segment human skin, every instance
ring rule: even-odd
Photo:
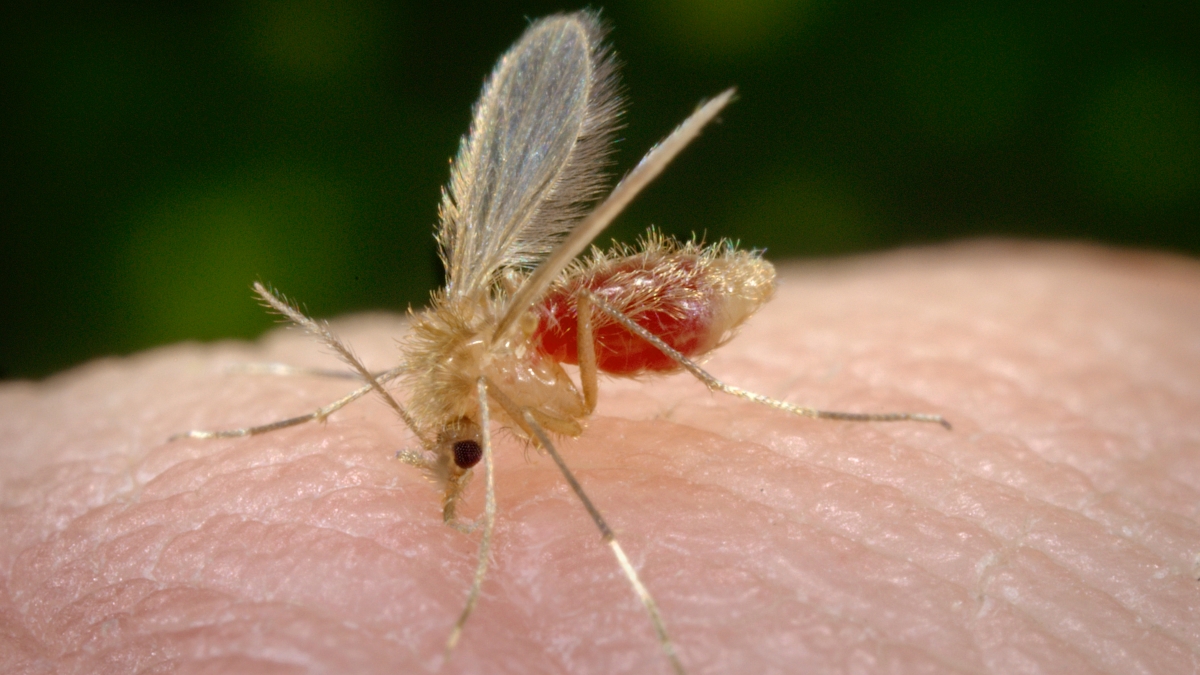
[[[1200,663],[1200,263],[1183,258],[1078,245],[983,242],[781,267],[778,295],[705,365],[728,382],[799,404],[871,412],[901,410],[944,414],[955,429],[917,423],[844,423],[800,418],[708,391],[689,376],[602,381],[600,405],[580,439],[563,439],[559,448],[614,529],[658,602],[685,666],[694,673],[1195,673]],[[498,514],[491,568],[477,609],[449,663],[442,664],[441,649],[470,585],[479,538],[442,525],[436,490],[393,453],[414,443],[393,412],[369,397],[318,423],[249,438],[166,441],[175,432],[252,425],[307,412],[354,387],[342,380],[229,373],[229,366],[267,361],[324,367],[334,362],[298,330],[279,330],[254,343],[184,344],[85,365],[41,382],[0,387],[0,671],[15,673],[406,673],[668,673],[649,621],[586,514],[548,458],[503,432],[495,443]],[[373,369],[394,365],[403,317],[364,314],[333,325]],[[476,477],[463,510],[469,518],[481,513],[484,482]]]

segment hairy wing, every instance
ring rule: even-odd
[[[613,61],[601,43],[603,32],[597,17],[590,12],[547,17],[534,23],[496,65],[476,106],[469,135],[463,139],[440,210],[439,247],[447,272],[446,294],[450,299],[486,294],[503,268],[516,266],[531,267],[547,255],[585,212],[581,209],[603,189],[603,170],[618,110]]]
[[[522,284],[512,297],[494,332],[495,339],[499,339],[516,324],[517,319],[532,305],[576,256],[602,232],[633,198],[665,168],[736,95],[732,87],[703,104],[666,138],[650,150],[633,170],[623,178],[603,202],[583,218]]]

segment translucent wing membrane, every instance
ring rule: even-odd
[[[596,16],[587,12],[548,17],[535,23],[501,60],[487,81],[475,111],[469,135],[463,139],[440,210],[441,221],[438,238],[448,278],[446,292],[449,299],[477,297],[488,292],[501,269],[512,266],[531,267],[547,255],[583,214],[583,209],[603,189],[603,170],[618,112],[612,59],[601,43],[603,31]]]

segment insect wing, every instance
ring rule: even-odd
[[[603,202],[576,224],[559,245],[522,284],[511,299],[494,332],[495,338],[502,338],[516,323],[517,318],[531,306],[569,264],[599,233],[603,231],[631,200],[665,168],[733,98],[735,93],[732,87],[703,104],[660,143],[653,147],[632,171],[623,178]]]
[[[475,108],[469,136],[463,139],[442,204],[438,238],[447,272],[446,294],[450,299],[478,297],[488,292],[501,269],[514,266],[531,267],[548,254],[584,213],[582,208],[603,189],[603,171],[617,112],[612,61],[601,44],[602,30],[596,15],[582,12],[545,18],[533,24],[497,64]]]

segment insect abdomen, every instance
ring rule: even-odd
[[[579,288],[586,288],[687,357],[699,357],[723,343],[773,292],[774,268],[754,252],[740,251],[721,244],[706,248],[691,242],[684,245],[652,233],[640,250],[621,247],[607,253],[594,252],[590,259],[569,270],[563,282],[552,287],[538,308],[540,316],[533,342],[542,353],[558,362],[574,364],[578,362],[578,319],[576,297]],[[592,316],[597,365],[600,371],[616,375],[633,375],[646,372],[668,373],[680,367],[674,360],[597,309]]]

